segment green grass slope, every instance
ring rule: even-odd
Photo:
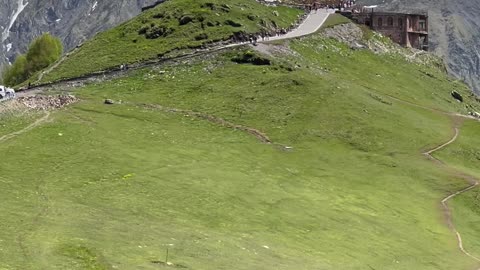
[[[1,110],[1,106],[4,104],[0,104],[0,138],[6,135],[10,134],[14,132],[22,129],[26,127],[30,124],[34,122],[38,117],[38,113],[29,113],[25,114],[23,113],[19,113],[16,111],[9,111],[11,110],[5,111]]]
[[[282,7],[268,7],[253,0],[170,0],[150,10],[112,30],[101,33],[85,43],[80,49],[76,50],[63,62],[51,72],[44,77],[42,81],[53,81],[63,78],[70,78],[113,67],[117,67],[124,63],[130,63],[159,57],[169,53],[194,49],[211,43],[230,39],[236,33],[257,33],[261,31],[271,31],[277,28],[286,28],[296,21],[302,12],[297,9]]]
[[[480,123],[477,121],[469,120],[464,123],[461,128],[461,132],[458,141],[435,155],[441,159],[447,161],[460,171],[465,172],[480,179],[479,161],[480,159],[480,140],[478,136],[480,129]],[[463,237],[467,239],[476,239],[480,234],[480,213],[479,209],[480,201],[480,192],[478,188],[467,193],[463,194],[451,204],[454,211],[454,220]],[[480,254],[480,243],[477,241],[467,241],[464,243],[466,248],[476,255]]]
[[[411,105],[405,102],[452,112],[466,112],[465,104],[479,110],[479,104],[468,96],[467,87],[449,79],[438,69],[409,63],[397,55],[379,56],[364,50],[351,50],[343,44],[317,36],[284,43],[270,65],[238,64],[230,60],[247,53],[239,50],[187,63],[136,71],[128,77],[88,86],[75,93],[83,100],[72,107],[53,113],[49,122],[0,145],[0,153],[11,161],[0,163],[0,194],[4,206],[0,210],[0,269],[369,269],[473,269],[476,263],[458,251],[455,237],[446,225],[440,206],[441,198],[465,186],[465,182],[421,155],[421,151],[448,140],[452,136],[451,119],[443,114]],[[258,129],[268,135],[275,144],[264,144],[246,132],[229,128],[189,114],[186,109],[221,118],[233,123]],[[463,240],[471,247],[480,240],[473,223],[465,222],[460,225],[469,235]],[[449,95],[453,88],[465,95],[464,104],[455,103]],[[106,97],[123,103],[110,106],[101,104]],[[167,248],[172,266],[164,265]],[[248,56],[265,57],[249,51]],[[461,202],[455,209],[466,206]]]

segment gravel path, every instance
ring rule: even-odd
[[[289,39],[305,36],[317,32],[325,22],[331,13],[330,11],[324,9],[314,12],[310,13],[304,21],[298,27],[287,34],[275,37],[270,37],[269,41]]]

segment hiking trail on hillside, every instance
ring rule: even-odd
[[[44,116],[38,119],[33,123],[26,127],[18,131],[13,132],[9,134],[3,135],[5,136],[0,137],[0,142],[3,142],[18,136],[33,129],[38,126],[42,124],[48,120],[50,115],[50,112],[46,111]]]
[[[452,138],[447,142],[423,153],[427,157],[440,165],[445,167],[455,172],[470,183],[471,185],[459,191],[453,193],[442,199],[441,203],[446,215],[448,225],[451,230],[455,233],[460,251],[469,257],[476,261],[480,262],[480,258],[477,257],[468,252],[464,247],[461,235],[455,226],[452,217],[452,212],[448,205],[448,201],[454,198],[475,188],[479,185],[479,180],[472,176],[463,173],[447,165],[440,160],[431,155],[432,154],[448,146],[456,141],[459,135],[459,129],[456,127],[454,127],[454,134]]]
[[[111,68],[113,69],[99,71],[77,77],[59,80],[54,82],[46,83],[40,83],[44,76],[52,71],[75,51],[75,50],[64,56],[56,63],[51,67],[43,71],[39,74],[35,83],[37,85],[33,85],[28,89],[24,89],[18,93],[18,96],[25,96],[34,91],[37,93],[42,91],[46,87],[58,86],[65,83],[70,84],[77,85],[89,82],[103,81],[124,75],[126,71],[120,68]],[[310,12],[299,25],[299,26],[283,35],[271,37],[263,41],[259,39],[258,43],[267,43],[273,41],[292,39],[312,34],[318,31],[323,25],[333,11],[325,9],[319,9],[321,10]],[[192,53],[185,54],[168,58],[158,59],[151,59],[138,63],[129,65],[129,70],[137,70],[142,68],[164,64],[171,61],[177,61],[190,59],[198,56],[205,55],[221,51],[227,49],[234,48],[250,44],[250,42],[240,42],[226,45],[215,46],[205,49],[196,51]]]
[[[465,119],[480,121],[480,120],[475,117],[452,113],[437,109],[424,106],[386,94],[383,94],[388,97],[399,102],[412,106],[435,112],[452,117],[454,121],[453,127],[454,133],[453,137],[448,141],[424,152],[422,154],[439,165],[444,167],[467,181],[470,185],[463,189],[450,194],[441,200],[442,209],[444,209],[448,227],[452,230],[456,237],[459,249],[463,254],[480,263],[480,258],[473,255],[464,248],[463,241],[460,233],[455,227],[452,216],[452,212],[448,205],[448,201],[475,188],[480,185],[480,180],[473,176],[464,173],[446,164],[439,159],[433,156],[435,152],[439,151],[455,142],[458,137],[460,132],[458,127],[459,123],[456,119],[461,119],[460,122]]]

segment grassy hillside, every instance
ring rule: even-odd
[[[455,166],[459,170],[474,176],[480,178],[479,162],[480,158],[480,141],[478,137],[480,126],[477,121],[469,120],[462,127],[459,139],[456,143],[438,153],[436,156]],[[467,239],[471,239],[477,236],[480,229],[480,213],[479,209],[480,199],[480,191],[477,189],[467,193],[454,202],[453,206],[454,212],[454,219],[462,233]],[[478,241],[468,241],[464,244],[467,249],[472,251],[475,255],[480,254],[480,245]]]
[[[143,60],[155,58],[174,52],[195,49],[207,44],[230,39],[234,34],[239,35],[243,33],[258,33],[262,31],[271,31],[277,28],[286,28],[296,21],[302,12],[297,9],[282,7],[273,8],[260,4],[253,0],[171,0],[143,13],[136,18],[112,30],[101,33],[83,45],[79,50],[75,50],[64,62],[44,77],[42,81],[53,81],[63,78],[70,78],[113,67],[117,67],[124,63],[131,63]]]
[[[270,65],[239,64],[231,60],[268,57],[253,51],[238,50],[186,63],[136,71],[128,77],[85,87],[74,93],[83,100],[70,108],[52,113],[50,122],[0,145],[0,153],[13,162],[0,163],[0,194],[4,206],[0,211],[0,269],[348,269],[473,269],[476,263],[459,252],[455,237],[446,225],[440,206],[440,198],[467,185],[464,181],[421,155],[420,151],[447,141],[452,135],[452,120],[443,114],[411,105],[405,102],[452,112],[466,113],[466,104],[479,111],[479,104],[468,96],[468,89],[432,67],[412,64],[397,55],[379,56],[364,50],[351,50],[345,45],[317,35],[275,46]],[[264,144],[248,133],[213,123],[204,118],[223,120],[257,129],[267,134],[274,144]],[[460,222],[461,228],[468,233],[464,240],[470,248],[480,239],[474,223]],[[452,88],[462,93],[466,101],[461,105],[449,96]],[[104,97],[123,102],[112,106],[102,105]],[[173,267],[163,264],[167,247]],[[469,211],[464,202],[454,206]]]
[[[0,138],[6,135],[21,129],[27,126],[38,118],[38,113],[20,113],[19,114],[17,110],[13,110],[6,105],[7,104],[0,103]]]

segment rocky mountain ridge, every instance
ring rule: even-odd
[[[61,38],[67,51],[89,38],[99,31],[103,31],[119,24],[139,14],[144,9],[162,2],[163,0],[69,0],[56,1],[48,0],[0,0],[0,53],[0,68],[6,64],[13,61],[18,54],[26,51],[28,44],[36,37],[45,32],[49,32]]]

